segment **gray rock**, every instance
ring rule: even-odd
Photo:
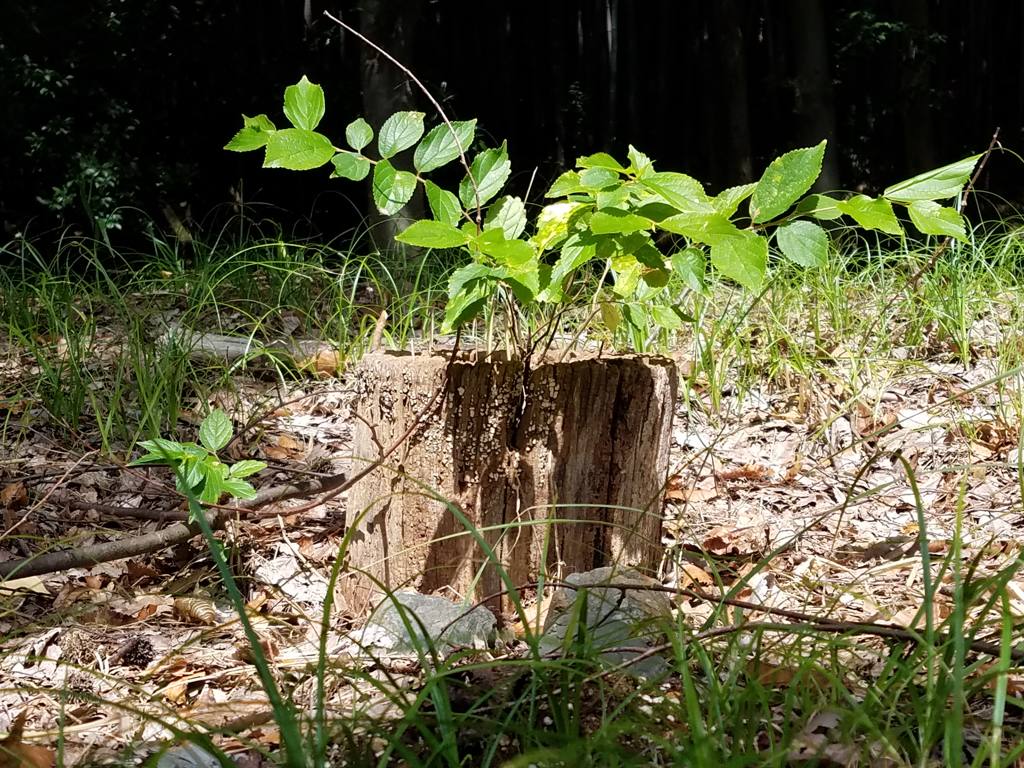
[[[496,619],[493,613],[483,606],[471,607],[454,603],[442,597],[430,596],[411,591],[399,591],[381,603],[371,616],[359,639],[360,644],[368,649],[395,655],[417,654],[433,647],[441,657],[461,648],[487,649],[495,640]]]
[[[570,575],[564,580],[573,587],[560,587],[553,596],[545,621],[544,632],[540,640],[540,650],[546,654],[572,650],[582,623],[586,628],[584,635],[592,650],[597,651],[602,662],[610,666],[618,666],[639,656],[664,640],[664,631],[671,621],[671,601],[669,593],[642,589],[623,589],[613,585],[643,587],[660,586],[659,582],[631,568],[610,566]],[[649,679],[665,676],[672,670],[663,655],[656,654],[629,665],[624,669],[634,676]]]

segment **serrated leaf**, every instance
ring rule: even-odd
[[[962,241],[966,240],[966,229],[964,220],[960,213],[950,207],[943,206],[931,200],[918,200],[908,205],[908,213],[913,224],[922,234],[948,236]]]
[[[134,461],[130,465],[137,465],[155,463],[162,463],[167,464],[182,460],[188,455],[182,443],[161,438],[156,438],[152,440],[139,441],[139,446],[149,452]]]
[[[603,168],[614,171],[618,173],[625,173],[628,169],[623,166],[609,154],[603,152],[599,152],[591,155],[579,157],[576,162],[577,166],[584,169],[591,168]]]
[[[429,172],[454,160],[460,156],[460,151],[466,153],[474,140],[477,120],[451,122],[451,128],[446,124],[439,125],[430,130],[416,148],[413,159],[414,167],[421,173]]]
[[[540,253],[562,242],[568,235],[569,225],[575,213],[586,207],[586,203],[571,201],[562,201],[545,206],[541,211],[536,220],[536,231],[531,240]]]
[[[221,488],[222,492],[229,494],[231,497],[244,500],[255,498],[257,494],[253,486],[244,480],[234,477],[230,477],[220,481]]]
[[[820,194],[813,194],[805,197],[798,203],[795,209],[796,213],[802,215],[808,215],[821,220],[833,220],[842,216],[842,211],[840,211],[837,204],[839,201],[826,195]]]
[[[580,174],[575,171],[566,171],[559,176],[545,194],[545,197],[549,198],[566,196],[570,194],[586,193],[587,191],[580,182]]]
[[[395,237],[396,241],[419,247],[440,249],[445,248],[456,248],[464,245],[469,241],[469,237],[461,230],[450,224],[433,220],[420,220],[414,222],[402,232]]]
[[[684,320],[674,308],[658,305],[654,305],[650,307],[650,314],[651,318],[656,325],[667,330],[680,330],[684,325]]]
[[[607,328],[614,333],[619,326],[622,320],[622,313],[620,308],[616,303],[604,301],[600,303],[599,308],[602,321]]]
[[[757,185],[756,183],[748,183],[748,184],[727,188],[711,199],[710,203],[716,212],[726,217],[731,217],[736,211],[742,202],[751,196]]]
[[[515,239],[507,239],[500,228],[494,228],[484,230],[474,241],[476,246],[484,253],[489,256],[498,264],[505,267],[513,268],[536,258],[536,251],[530,243]]]
[[[660,200],[678,211],[686,213],[703,213],[710,214],[716,212],[708,199],[701,184],[694,179],[684,174],[671,172],[657,172],[649,175],[641,180],[641,185],[655,194]]]
[[[214,504],[218,502],[224,491],[224,483],[226,479],[226,472],[222,472],[224,465],[218,462],[198,463],[197,468],[202,476],[202,491],[200,495],[200,500],[205,503]]]
[[[647,155],[637,149],[633,145],[629,145],[627,155],[630,162],[630,166],[627,170],[638,178],[642,178],[653,173],[654,171],[653,163]]]
[[[250,151],[264,147],[267,143],[271,134],[275,132],[276,128],[270,119],[263,113],[254,117],[243,116],[243,128],[225,145],[224,149],[232,151]]]
[[[594,195],[596,207],[599,210],[609,208],[629,208],[632,196],[630,188],[624,184],[620,184],[612,188],[601,190]]]
[[[312,131],[294,128],[275,131],[268,139],[263,167],[270,168],[282,168],[290,170],[308,170],[322,166],[331,160],[335,153],[332,143],[326,136]]]
[[[770,220],[785,212],[812,187],[820,173],[827,142],[823,141],[814,147],[793,150],[777,158],[770,163],[757,183],[752,195],[750,205],[751,218],[754,223],[762,223]]]
[[[304,75],[297,84],[289,86],[285,89],[284,104],[284,114],[294,127],[302,130],[313,131],[322,119],[325,113],[325,99],[322,87],[309,81]]]
[[[341,152],[332,156],[331,161],[334,166],[332,177],[343,178],[359,181],[367,177],[369,174],[371,166],[370,162],[367,158],[348,152]]]
[[[836,202],[836,206],[841,212],[850,216],[861,226],[867,229],[880,231],[895,235],[903,235],[903,230],[896,217],[890,202],[884,198],[872,198],[865,195],[857,195],[849,199]]]
[[[658,227],[668,232],[685,236],[691,241],[710,245],[724,238],[741,236],[741,232],[729,218],[717,213],[681,213],[664,219],[657,224]]]
[[[225,447],[231,438],[233,430],[231,420],[223,410],[215,409],[202,421],[199,430],[200,443],[209,451],[215,453]]]
[[[241,460],[230,466],[229,473],[229,477],[236,478],[242,478],[250,476],[264,470],[267,466],[266,462],[255,460]]]
[[[598,167],[583,170],[579,175],[579,183],[586,190],[590,192],[596,192],[621,183],[620,178],[618,173],[609,169]]]
[[[635,290],[639,282],[643,269],[642,265],[629,253],[611,258],[610,264],[614,279],[611,290],[617,295],[623,297],[630,296]]]
[[[379,160],[374,169],[372,191],[374,202],[380,212],[386,215],[394,215],[410,200],[415,190],[416,178],[413,174],[395,169],[388,160]]]
[[[373,138],[373,129],[361,116],[347,125],[345,130],[346,140],[351,148],[358,152],[370,144]]]
[[[597,257],[596,243],[586,235],[575,233],[566,240],[561,249],[559,258],[553,268],[546,288],[539,297],[541,301],[552,302],[562,301],[563,296],[563,284],[566,278],[588,262]]]
[[[497,283],[484,279],[474,279],[461,286],[458,291],[451,292],[445,310],[442,331],[448,333],[475,318],[482,310],[488,298],[492,295]]]
[[[908,203],[919,201],[947,199],[959,194],[968,180],[981,155],[975,155],[950,164],[921,174],[888,187],[883,193],[883,197],[896,202]]]
[[[412,146],[423,136],[424,126],[424,116],[423,112],[404,111],[393,114],[385,120],[379,131],[378,140],[378,153],[382,159],[387,159]]]
[[[520,197],[505,196],[495,201],[490,207],[483,225],[484,229],[500,228],[504,233],[507,239],[512,240],[519,237],[525,229],[527,221],[526,208]]]
[[[594,213],[591,217],[589,227],[594,234],[615,234],[620,233],[625,234],[652,229],[654,223],[650,219],[619,209],[605,209]]]
[[[424,180],[425,192],[432,215],[435,220],[456,226],[462,218],[462,210],[455,194],[438,186],[429,180]]]
[[[511,173],[511,166],[507,152],[507,144],[503,142],[501,147],[484,150],[473,159],[470,168],[470,175],[462,179],[459,186],[459,198],[465,210],[471,210],[484,205],[494,197],[501,190]]]
[[[751,290],[757,290],[762,283],[767,269],[768,243],[764,238],[750,232],[743,231],[742,236],[723,238],[711,246],[711,263],[718,272]]]
[[[819,267],[826,264],[828,253],[828,234],[819,226],[809,221],[795,220],[778,227],[775,234],[777,243],[784,256],[796,264],[807,267]]]
[[[705,276],[707,265],[705,253],[700,248],[690,247],[672,255],[670,261],[674,272],[681,277],[685,284],[692,290],[696,292],[702,292],[705,287]]]

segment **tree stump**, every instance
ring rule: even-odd
[[[516,586],[536,581],[542,571],[552,577],[616,563],[654,572],[661,559],[661,511],[678,377],[672,361],[657,357],[627,356],[536,362],[530,367],[501,355],[462,354],[449,366],[448,357],[383,353],[367,355],[354,371],[359,392],[355,430],[353,471],[358,471],[407,432],[441,386],[445,387],[432,410],[401,447],[349,491],[348,524],[354,527],[343,590],[353,609],[366,605],[378,590],[374,578],[391,590],[409,586],[425,593],[446,589],[466,599],[488,599],[492,607],[507,609],[509,599],[492,597],[505,589],[495,565],[448,507],[454,504],[480,533]]]

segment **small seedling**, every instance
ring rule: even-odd
[[[229,466],[218,459],[217,452],[223,449],[231,439],[233,431],[230,419],[221,409],[214,409],[202,422],[199,429],[200,444],[193,442],[179,442],[161,438],[139,442],[141,447],[149,452],[132,462],[131,466],[162,464],[174,467],[178,492],[195,494],[202,503],[216,504],[224,494],[239,499],[252,499],[256,494],[254,487],[244,479],[266,468],[266,462],[254,460],[243,460]]]

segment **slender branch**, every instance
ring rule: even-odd
[[[1000,145],[998,138],[1000,131],[1000,127],[996,127],[989,144],[982,156],[973,174],[964,190],[960,203],[960,209],[963,210],[966,206],[967,200],[979,179],[992,152]],[[923,275],[932,269],[939,258],[949,247],[952,241],[952,236],[947,236],[936,246],[927,262],[913,275],[908,283],[908,288],[914,291]]]
[[[482,226],[482,209],[478,185],[472,174],[467,157],[452,123],[438,101],[412,71],[384,49],[357,30],[329,12],[324,10],[325,16],[383,56],[407,76],[420,90],[426,97],[435,109],[454,139],[459,152],[460,161],[465,170],[474,189],[476,213],[476,225],[479,230]]]

